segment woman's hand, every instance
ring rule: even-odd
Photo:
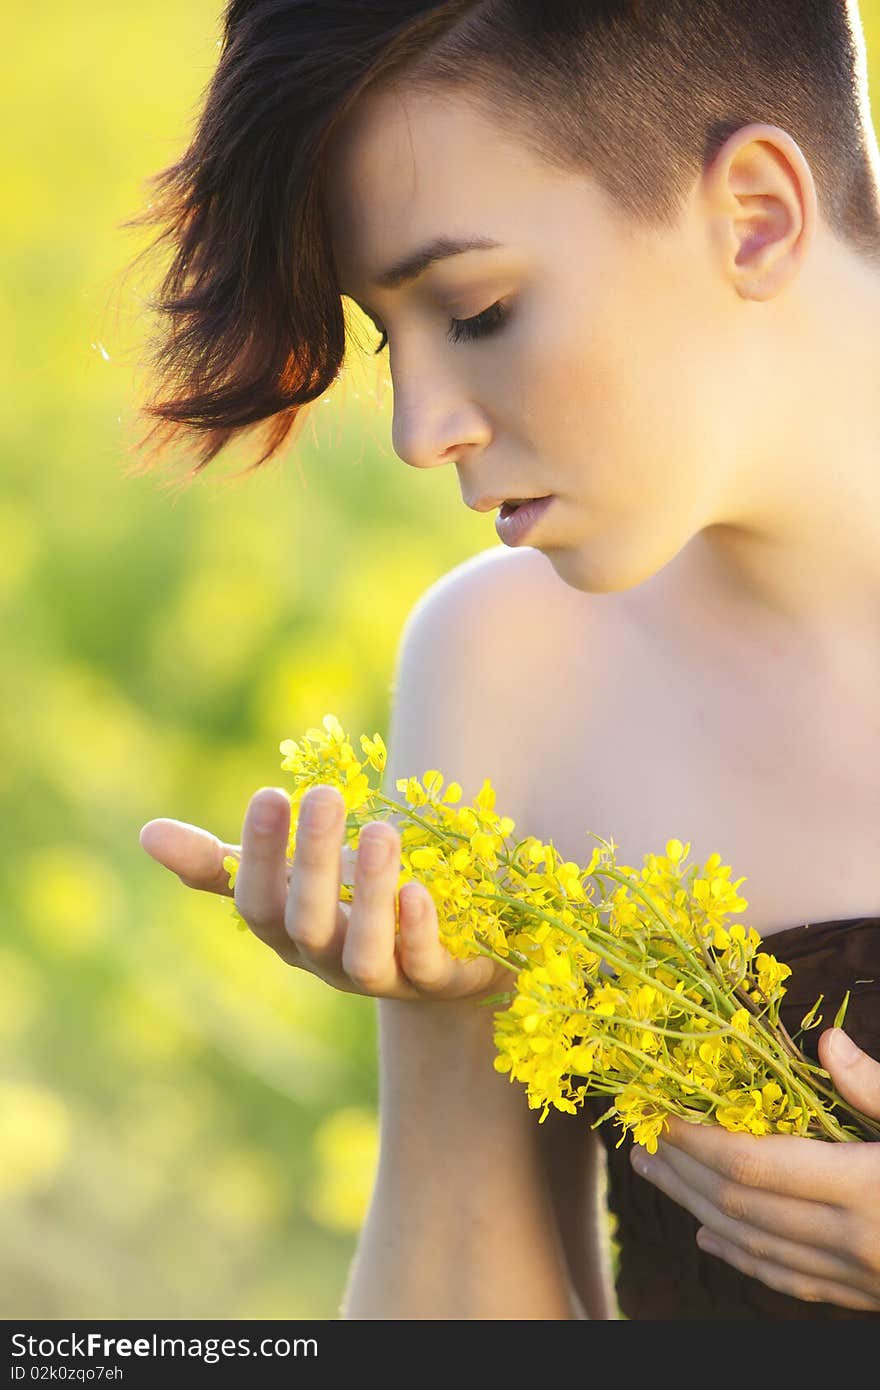
[[[671,1127],[653,1157],[637,1146],[630,1157],[634,1168],[698,1218],[697,1242],[701,1248],[774,1289],[803,1300],[825,1302],[856,1309],[880,1311],[880,1142],[832,1142],[785,1135],[754,1136],[726,1131],[718,1125],[687,1123],[671,1116]],[[819,1058],[842,1096],[871,1118],[880,1119],[880,1064],[854,1045],[841,1028],[826,1029],[819,1041]]]
[[[186,887],[233,897],[238,911],[253,933],[289,964],[303,968],[341,991],[395,999],[453,999],[490,994],[509,987],[511,972],[486,957],[465,961],[454,958],[440,942],[437,914],[430,894],[422,883],[407,883],[397,892],[400,867],[400,833],[393,824],[376,821],[362,828],[357,852],[343,845],[345,808],[342,796],[334,786],[312,787],[300,803],[294,864],[287,859],[291,804],[282,789],[263,788],[251,797],[244,820],[241,846],[224,843],[208,831],[169,818],[150,821],[140,830],[140,844],[154,858],[177,875]],[[222,860],[229,854],[241,858],[233,893]],[[355,867],[352,903],[340,903],[340,882]],[[399,895],[400,934],[396,936],[396,899]],[[325,822],[316,813],[327,813]]]

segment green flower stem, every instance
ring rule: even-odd
[[[684,993],[677,992],[643,970],[635,963],[607,948],[606,941],[615,943],[617,939],[598,928],[590,928],[594,933],[593,937],[586,936],[554,915],[522,903],[521,900],[501,892],[489,893],[475,892],[474,896],[501,900],[527,909],[528,913],[555,926],[565,934],[578,941],[589,950],[600,956],[617,969],[633,975],[677,1003],[688,1012],[696,1013],[713,1024],[724,1024],[726,1020],[711,1012],[687,997]]]
[[[823,1094],[836,1105],[847,1110],[850,1115],[873,1132],[876,1137],[880,1137],[880,1126],[876,1126],[868,1117],[847,1102],[831,1087],[825,1084],[821,1078],[822,1068],[816,1066],[796,1044],[781,1020],[777,1018],[772,1026],[774,1031],[792,1059],[792,1066],[798,1073],[807,1072],[805,1080],[817,1091]]]
[[[652,899],[641,887],[638,881],[613,869],[596,869],[591,877],[608,877],[628,887],[634,895],[642,899],[678,947],[683,957],[678,966],[689,963],[693,957],[691,946],[659,909]],[[722,976],[718,975],[709,966],[709,974],[714,976],[721,987],[720,996],[727,1004],[729,1001]],[[706,959],[705,947],[699,931],[694,932],[703,950],[704,959]],[[704,976],[698,971],[692,976],[700,981]]]
[[[515,997],[515,991],[505,992],[482,998],[475,1001],[478,1005],[486,1007],[498,1005],[502,1004],[509,1005]]]
[[[558,1006],[551,1006],[546,1012],[558,1012],[570,1016],[583,1016],[603,1019],[608,1023],[617,1023],[634,1030],[645,1030],[669,1037],[701,1043],[706,1039],[713,1037],[733,1035],[740,1036],[728,1026],[697,1033],[671,1029],[658,1024],[653,1024],[641,1020],[615,1015],[597,1014],[595,1010],[585,1009],[564,1009]],[[651,1062],[650,1054],[644,1053],[645,1060]]]
[[[743,1036],[735,1029],[728,1027],[699,1034],[689,1033],[668,1029],[655,1025],[614,1015],[601,1015],[610,1023],[618,1023],[632,1029],[639,1028],[675,1038],[700,1041],[711,1036],[726,1035],[735,1037],[737,1041],[741,1041]],[[828,1130],[839,1140],[844,1137],[848,1139],[852,1137],[840,1130],[833,1119],[822,1107],[815,1104],[816,1097],[811,1096],[808,1087],[805,1095],[809,1103],[805,1107],[808,1114],[822,1123],[826,1117],[834,1128]],[[840,1103],[857,1119],[864,1123],[866,1119],[840,1099]],[[794,1091],[798,1099],[802,1101],[806,1098],[798,1084],[786,1088]],[[580,1013],[595,1017],[594,1011],[584,1010],[570,1010],[571,1014]],[[783,1080],[787,1082],[790,1073],[779,1067],[778,1073]],[[838,1100],[834,1092],[823,1088],[832,1100]],[[653,1062],[648,1053],[638,1053],[647,1060]],[[616,1038],[610,1038],[609,1046],[617,1046]],[[876,1134],[880,1138],[880,1128]]]
[[[520,967],[494,952],[490,948],[475,940],[474,943],[475,948],[480,954],[492,959],[498,964],[518,975],[522,972]]]
[[[377,800],[382,802],[390,808],[403,812],[408,819],[424,828],[434,835],[444,839],[461,839],[467,841],[468,837],[462,832],[449,830],[441,825],[428,821],[417,815],[408,805],[396,801],[377,791],[373,793]]]
[[[765,1025],[764,1031],[769,1032],[790,1056],[792,1072],[822,1097],[848,1113],[867,1133],[871,1139],[880,1138],[880,1126],[849,1103],[815,1074],[823,1069],[814,1066],[793,1040],[778,1016]],[[760,1010],[740,986],[736,986],[736,993],[746,1007],[760,1020]],[[764,992],[760,991],[769,1011],[772,1002]],[[801,1076],[804,1071],[809,1074],[805,1077]]]
[[[624,1016],[597,1014],[595,1010],[573,1008],[569,1009],[552,1005],[544,1008],[544,1012],[561,1013],[567,1017],[578,1016],[604,1020],[606,1025],[617,1024],[628,1028],[649,1031],[667,1037],[700,1042],[710,1037],[721,1036],[732,1036],[740,1043],[744,1036],[730,1026],[726,1026],[697,1034],[673,1029]],[[620,1046],[642,1060],[647,1066],[656,1066],[662,1070],[661,1064],[651,1055],[624,1043],[616,1035],[610,1034],[606,1045],[613,1047]],[[807,1112],[812,1116],[818,1117],[825,1113],[811,1103],[806,1106]],[[788,1087],[795,1092],[800,1100],[805,1099],[798,1086]],[[776,1068],[783,1080],[788,1080],[788,1073],[782,1068]],[[693,1083],[694,1089],[700,1090],[698,1083]],[[674,1073],[680,1081],[680,1074]],[[858,1119],[859,1113],[855,1112]]]
[[[812,1067],[803,1051],[794,1040],[781,1020],[777,1019],[776,1026],[783,1041],[794,1059],[799,1063]]]
[[[836,1107],[845,1111],[866,1133],[870,1140],[880,1139],[880,1125],[848,1102],[823,1080],[824,1069],[813,1064],[793,1040],[781,1020],[777,1020],[776,1025],[782,1040],[792,1054],[792,1066],[798,1074],[807,1073],[804,1080],[817,1092]]]
[[[696,933],[702,956],[707,968],[715,979],[720,989],[724,991],[726,982],[717,959],[714,955],[710,956],[706,942],[700,933]],[[757,1014],[757,1008],[751,1000],[737,991],[737,996],[752,1014]]]
[[[795,1094],[807,1111],[815,1114],[818,1124],[835,1139],[849,1138],[834,1119],[823,1110],[815,1111],[815,1097],[788,1066],[783,1058],[775,1055],[751,1035],[737,1032],[736,1041],[757,1055],[769,1066],[771,1074],[781,1078],[786,1084],[786,1089]],[[716,1025],[725,1021],[687,998],[684,994],[673,990],[628,961],[605,948],[596,952],[612,965],[635,976],[667,996],[687,1011],[698,1014]],[[591,950],[607,934],[595,928],[594,940],[585,936],[555,916],[534,908],[528,908],[529,913],[547,921]],[[525,907],[520,900],[500,892],[496,894],[476,894],[476,896],[497,898]],[[679,1082],[679,1077],[672,1073]]]
[[[642,899],[663,927],[683,950],[688,954],[688,947],[653,901],[641,887],[637,881],[615,869],[597,869],[590,876],[594,878],[608,877],[626,886],[638,897]]]
[[[614,1036],[609,1044],[644,1062],[653,1069],[672,1079],[678,1086],[682,1080],[681,1074]],[[690,1090],[703,1096],[715,1105],[726,1105],[727,1101],[722,1097],[695,1082],[687,1081]]]
[[[682,958],[676,962],[678,973],[688,972],[689,977],[705,986],[707,982],[706,973],[693,968],[687,969],[694,957],[690,945],[666,918],[653,901],[634,879],[615,870],[607,869],[597,869],[591,877],[608,877],[630,888],[634,895],[642,899],[678,947]],[[730,1014],[736,1011],[730,999],[723,977],[712,970],[707,961],[708,977],[717,983],[721,988],[711,987],[711,993],[715,1001],[730,1009]],[[706,954],[700,933],[695,930],[695,935],[700,943],[705,960]]]
[[[769,1051],[754,1037],[735,1030],[729,1030],[736,1033],[736,1041],[761,1058],[769,1067],[771,1074],[781,1078],[789,1092],[793,1092],[808,1113],[814,1114],[819,1125],[835,1139],[849,1138],[833,1118],[822,1109],[816,1111],[815,1098],[783,1059]],[[724,1023],[723,1019],[709,1012],[640,969],[631,962],[617,956],[605,947],[597,952],[613,966],[624,969],[679,1003],[685,1010],[699,1014],[714,1023]],[[594,940],[584,936],[551,914],[544,913],[537,909],[531,909],[532,913],[549,921],[567,934],[577,939],[591,951],[595,945],[603,946],[607,933],[593,927]],[[516,904],[519,899],[509,899],[502,892],[501,897]],[[732,1015],[735,1010],[730,1007],[730,1001],[725,1001]],[[779,1042],[771,1034],[768,1042]]]
[[[848,1102],[818,1077],[814,1075],[811,1079],[807,1077],[805,1085],[812,1088],[837,1108],[844,1110],[866,1134],[869,1140],[880,1140],[880,1125]],[[818,1069],[807,1063],[811,1072],[815,1073]]]
[[[596,879],[604,875],[632,888],[636,895],[642,898],[662,926],[679,948],[682,957],[675,962],[677,973],[683,974],[706,989],[707,984],[714,1003],[721,1005],[722,1009],[729,1009],[729,1016],[735,1011],[724,989],[716,989],[711,979],[707,977],[705,972],[688,968],[692,959],[692,953],[688,945],[676,930],[634,880],[614,870],[597,870],[590,876]],[[514,872],[518,872],[523,876],[519,870],[514,865]],[[642,957],[647,956],[647,951],[642,951]],[[619,939],[611,936],[611,940]]]
[[[776,1040],[791,1057],[791,1064],[794,1074],[800,1076],[804,1070],[809,1074],[804,1079],[813,1090],[838,1107],[845,1110],[868,1134],[871,1139],[880,1138],[880,1127],[856,1108],[846,1101],[831,1087],[823,1083],[816,1073],[821,1070],[813,1065],[791,1037],[778,1015],[775,1020],[769,1021],[765,1027],[765,1031],[770,1031]],[[760,1019],[760,1008],[741,987],[737,985],[735,992],[752,1014]],[[768,1009],[772,1002],[764,992],[760,991]],[[705,958],[707,954],[704,943],[700,941]]]

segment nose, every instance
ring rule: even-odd
[[[396,454],[406,463],[415,468],[430,468],[454,462],[476,448],[485,447],[491,438],[491,428],[484,409],[457,386],[440,381],[402,384],[392,374],[393,397],[392,445]]]

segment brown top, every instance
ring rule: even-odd
[[[824,1303],[806,1302],[775,1290],[698,1248],[695,1237],[700,1222],[686,1209],[632,1170],[629,1157],[633,1142],[628,1136],[618,1150],[621,1131],[611,1119],[597,1127],[608,1153],[608,1203],[618,1219],[616,1238],[620,1246],[617,1292],[621,1310],[628,1319],[645,1320],[821,1320],[880,1318],[880,1314]],[[790,1032],[797,1030],[803,1015],[821,993],[824,1024],[799,1039],[804,1052],[816,1062],[818,1038],[834,1017],[848,987],[852,991],[844,1025],[847,1032],[860,1047],[880,1060],[880,917],[835,920],[786,929],[765,938],[767,949],[793,970],[779,1015]],[[588,1103],[591,1114],[596,1117],[607,1108],[607,1099]]]

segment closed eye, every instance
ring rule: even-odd
[[[451,319],[447,338],[454,342],[469,341],[488,336],[501,328],[509,316],[509,307],[505,301],[498,301],[479,314],[463,320]],[[385,349],[388,343],[387,332],[383,330],[381,342],[375,350],[376,355]]]
[[[499,330],[508,318],[509,310],[504,301],[499,301],[475,316],[462,320],[452,319],[450,329],[447,337],[452,341],[456,342],[484,337]]]

